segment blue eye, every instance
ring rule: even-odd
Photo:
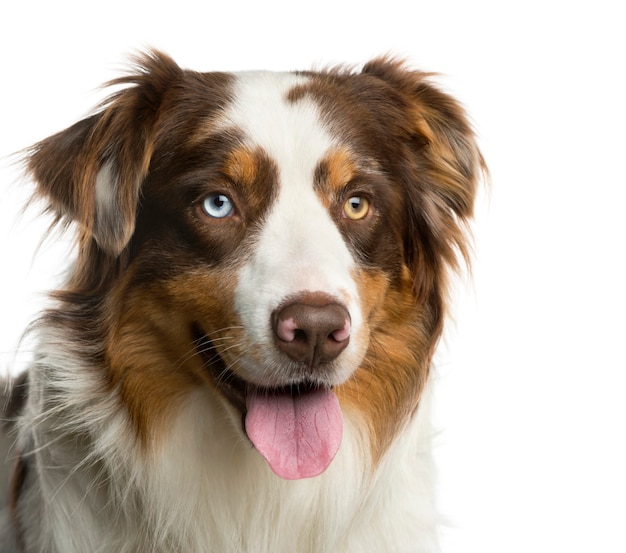
[[[204,211],[209,217],[218,219],[221,218],[225,218],[233,214],[234,210],[234,206],[230,198],[222,194],[212,194],[204,199],[202,205]]]

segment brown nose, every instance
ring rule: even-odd
[[[351,327],[351,320],[347,309],[338,303],[331,301],[310,300],[305,296],[281,307],[274,312],[272,318],[273,330],[277,347],[294,361],[304,363],[311,368],[317,366],[321,363],[332,361],[345,349],[349,342]]]

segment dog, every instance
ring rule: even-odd
[[[448,312],[449,276],[469,261],[471,247],[468,224],[485,165],[468,118],[458,102],[434,84],[432,76],[391,57],[377,58],[358,69],[342,67],[300,72],[201,73],[180,68],[169,56],[151,49],[135,57],[132,71],[110,83],[115,91],[89,117],[31,147],[25,155],[26,171],[58,224],[76,233],[76,252],[64,286],[52,295],[53,305],[32,325],[37,347],[30,367],[5,395],[5,430],[15,442],[8,457],[11,475],[2,521],[1,551],[14,553],[285,553],[428,552],[439,551],[429,415],[431,364]]]

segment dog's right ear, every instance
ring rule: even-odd
[[[83,238],[93,238],[101,250],[115,257],[125,248],[133,233],[137,206],[142,184],[149,170],[160,106],[168,88],[180,78],[182,71],[171,58],[153,50],[137,59],[137,69],[127,76],[117,79],[109,84],[125,87],[108,99],[99,112],[52,136],[33,146],[28,153],[27,169],[36,182],[38,195],[46,200],[57,221],[65,224],[76,223]]]

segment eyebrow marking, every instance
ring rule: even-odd
[[[242,147],[234,150],[228,155],[224,163],[222,170],[229,178],[238,183],[244,185],[250,185],[254,182],[258,175],[261,158],[260,152],[256,152],[246,147]]]
[[[374,159],[366,159],[358,160],[352,153],[348,147],[336,147],[320,161],[316,168],[315,172],[314,181],[316,189],[332,194],[336,194],[342,190],[352,181],[357,177],[367,175],[376,176],[380,176],[384,174],[379,165]]]

